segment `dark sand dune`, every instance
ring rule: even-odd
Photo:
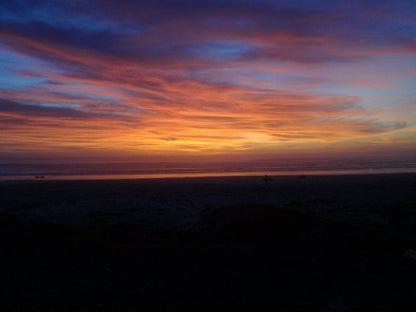
[[[415,206],[415,175],[398,176],[277,178],[268,187],[255,180],[234,179],[214,180],[81,182],[3,184],[0,191],[7,195],[8,208],[2,207],[0,238],[1,267],[0,306],[2,311],[206,311],[250,308],[264,310],[269,304],[276,311],[412,311],[416,290],[416,260],[403,256],[406,250],[416,249],[416,244],[411,227]],[[153,207],[155,211],[146,213],[138,212]],[[50,213],[54,206],[60,213]]]

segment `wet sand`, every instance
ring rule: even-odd
[[[399,174],[393,175],[274,177],[268,185],[259,177],[198,178],[108,181],[20,181],[0,183],[0,233],[1,273],[0,306],[2,311],[136,311],[140,309],[163,311],[201,311],[246,308],[262,308],[268,304],[281,311],[410,311],[416,291],[416,263],[405,251],[416,250],[416,174]]]

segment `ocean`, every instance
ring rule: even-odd
[[[359,174],[406,173],[416,172],[416,161],[385,161],[369,160],[365,161],[359,160],[303,161],[286,159],[288,160],[264,160],[255,162],[207,163],[155,162],[124,162],[90,163],[56,163],[52,164],[38,163],[16,163],[0,164],[0,180],[38,180],[42,179],[55,180],[123,179],[175,178],[192,177],[248,176],[275,175],[336,175]]]

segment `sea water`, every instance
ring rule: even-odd
[[[267,160],[255,162],[205,163],[161,162],[124,162],[90,163],[57,163],[53,164],[37,163],[18,163],[0,164],[0,180],[78,180],[101,179],[138,179],[161,178],[206,177],[236,176],[283,175],[331,175],[364,174],[411,173],[416,171],[416,162],[408,161],[378,161],[374,160],[364,161],[350,160],[314,161],[310,160],[304,161],[286,159],[288,160]]]

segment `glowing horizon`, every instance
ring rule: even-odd
[[[0,125],[1,131],[0,160],[41,158],[146,157],[161,159],[168,157],[209,156],[228,157],[261,156],[380,153],[412,156],[416,151],[416,17],[416,4],[412,1],[367,1],[363,3],[327,1],[157,1],[145,4],[106,0],[102,1],[76,1],[66,4],[50,1],[8,1],[0,3]]]

